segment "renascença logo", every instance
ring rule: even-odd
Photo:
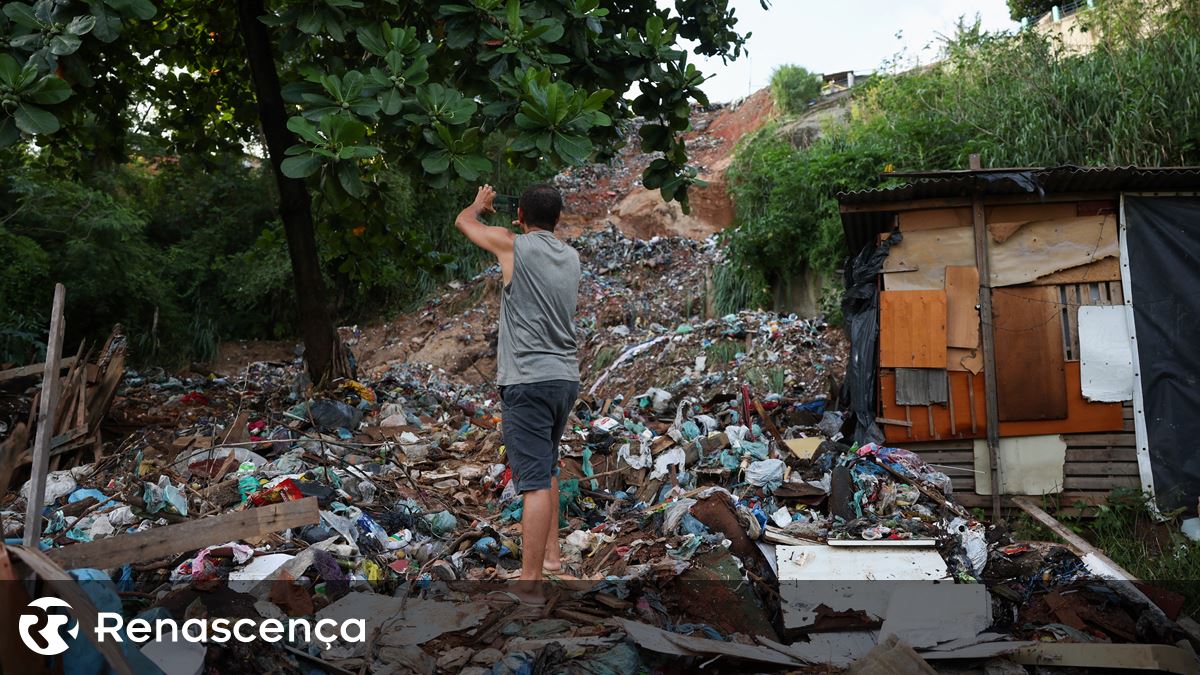
[[[232,620],[224,618],[209,619],[188,619],[181,624],[172,619],[151,620],[135,618],[126,622],[121,614],[113,612],[98,612],[94,638],[98,643],[107,641],[140,643],[152,640],[225,643],[231,640],[246,643],[257,641],[276,642],[283,640],[305,643],[315,641],[326,649],[339,640],[350,643],[366,641],[366,621],[360,618],[351,618],[340,621],[327,618],[315,621],[299,618],[254,620],[246,618]],[[18,623],[19,633],[24,644],[37,654],[51,656],[65,652],[69,647],[62,634],[64,627],[71,623],[71,617],[61,614],[51,614],[48,609],[58,607],[73,610],[68,603],[56,597],[43,597],[30,602],[28,607],[41,609],[39,613],[22,613]],[[65,631],[72,639],[78,636],[79,624],[75,622]],[[44,627],[33,630],[41,621],[43,613],[48,619]],[[40,635],[40,643],[33,638]]]
[[[62,614],[51,614],[49,610],[53,607],[72,609],[68,603],[56,597],[43,597],[34,600],[26,606],[41,609],[48,620],[46,625],[34,633],[32,628],[39,623],[41,616],[37,614],[22,614],[19,618],[18,627],[22,642],[32,651],[40,655],[51,656],[60,654],[66,651],[68,646],[62,635],[62,630],[70,621],[70,617]],[[80,625],[76,622],[65,632],[72,638],[77,637]],[[46,646],[39,645],[33,638],[33,634],[39,635]]]

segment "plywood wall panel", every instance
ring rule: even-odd
[[[944,290],[932,291],[883,291],[880,297],[880,363],[882,367],[895,368],[945,368],[947,356],[946,337],[946,294]]]
[[[945,287],[947,299],[947,346],[972,349],[980,345],[980,328],[979,313],[977,309],[979,293],[979,277],[977,268],[973,266],[947,266],[945,273]]]
[[[992,299],[996,351],[997,393],[1000,422],[1061,419],[1068,417],[1061,308],[1057,287],[1012,287],[994,289]]]

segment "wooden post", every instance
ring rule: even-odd
[[[981,340],[983,349],[987,445],[992,489],[992,521],[1002,522],[1001,503],[1001,473],[999,457],[999,420],[997,390],[997,376],[995,359],[991,284],[988,248],[989,238],[981,188],[976,178],[973,200],[973,216],[975,256],[979,279],[979,301],[981,325]],[[971,154],[969,167],[973,170],[982,169],[979,154]]]
[[[65,321],[63,315],[66,288],[61,284],[55,284],[51,318],[39,408],[39,413],[32,457],[31,475],[23,542],[29,548],[37,549],[41,533],[46,481],[49,466],[51,439],[54,433],[54,416],[57,409],[59,382],[60,361]]]

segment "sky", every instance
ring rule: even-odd
[[[906,64],[928,63],[937,59],[938,35],[952,35],[960,15],[972,19],[978,15],[985,30],[1014,30],[1018,25],[1009,19],[1005,0],[773,0],[769,10],[764,11],[757,0],[732,0],[739,32],[751,31],[752,35],[747,42],[749,54],[725,65],[719,59],[706,59],[690,55],[702,72],[713,77],[702,87],[713,102],[726,102],[743,97],[768,84],[772,71],[779,65],[796,64],[818,73],[829,73],[851,70],[862,73],[878,70],[886,62],[901,53]]]

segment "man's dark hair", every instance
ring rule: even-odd
[[[519,198],[518,206],[523,212],[525,224],[534,227],[546,230],[553,231],[558,221],[563,205],[563,200],[559,191],[554,187],[548,184],[537,184],[527,188]]]

